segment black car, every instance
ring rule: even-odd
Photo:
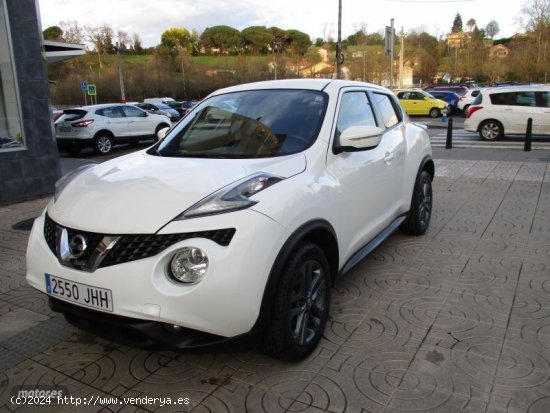
[[[164,103],[166,103],[166,104],[177,111],[180,115],[182,118],[194,105],[192,102],[188,101],[169,101]]]

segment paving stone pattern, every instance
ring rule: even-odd
[[[550,163],[539,161],[497,161],[438,159],[434,187],[435,206],[431,227],[426,235],[415,239],[396,233],[333,287],[331,317],[321,344],[313,355],[301,363],[286,363],[270,359],[252,347],[231,346],[195,352],[149,351],[114,343],[80,331],[67,324],[64,318],[50,311],[44,296],[27,286],[24,279],[27,231],[12,229],[14,223],[37,216],[45,206],[47,198],[0,208],[0,412],[38,412],[149,412],[366,412],[379,413],[420,412],[549,413],[550,409]],[[24,385],[34,386],[59,385],[70,395],[97,401],[93,406],[56,405],[46,406],[14,405],[10,400],[14,387]],[[141,403],[123,404],[122,397],[152,397],[189,398],[190,404],[175,407]],[[117,398],[108,403],[96,397]]]

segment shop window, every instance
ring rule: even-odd
[[[6,0],[0,0],[0,152],[19,150],[25,148],[25,143],[20,113],[19,96],[16,80],[9,26],[9,20],[7,14]]]

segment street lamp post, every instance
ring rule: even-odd
[[[339,0],[338,21],[338,36],[336,48],[336,77],[338,80],[341,76],[341,67],[342,63],[343,63],[341,58],[342,54],[341,45],[341,31],[342,9],[342,0]]]
[[[126,103],[125,92],[121,63],[120,52],[119,42],[116,42],[117,60],[118,65],[119,79],[121,94],[121,101],[122,103]]]

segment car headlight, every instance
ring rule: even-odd
[[[78,176],[87,170],[96,165],[94,164],[88,164],[79,167],[66,174],[58,180],[55,185],[54,201],[56,201],[68,184]]]
[[[282,180],[281,177],[266,173],[259,173],[242,179],[213,193],[192,206],[174,219],[179,220],[229,212],[248,208],[258,202],[250,199],[250,197],[257,193]]]
[[[200,282],[207,273],[209,262],[207,254],[199,248],[193,247],[185,247],[176,252],[172,258],[168,267],[168,271],[171,277],[176,281],[187,284],[192,284]]]

